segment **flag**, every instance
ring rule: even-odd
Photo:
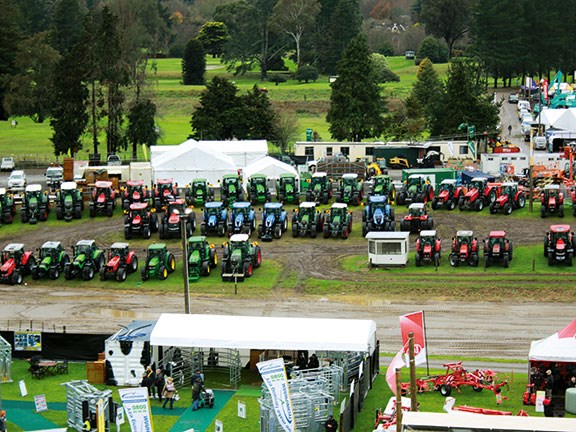
[[[402,337],[402,341],[404,348],[404,352],[406,355],[406,365],[409,365],[408,352],[408,337],[410,332],[413,332],[414,341],[415,363],[416,365],[427,362],[426,347],[424,321],[424,315],[423,311],[413,313],[400,316],[400,325]]]
[[[396,395],[396,369],[401,368],[405,366],[404,359],[403,361],[404,348],[398,352],[392,360],[387,370],[386,375],[386,381],[388,385],[392,392]]]
[[[289,432],[295,432],[296,430],[288,383],[283,359],[279,358],[271,360],[257,363],[256,365],[266,386],[270,392],[274,409],[278,422],[284,431]]]

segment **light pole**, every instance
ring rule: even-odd
[[[190,213],[193,211],[187,207],[183,214],[179,214],[180,222],[181,236],[182,240],[183,258],[183,281],[184,285],[185,307],[185,313],[190,315],[189,281],[188,276],[188,249],[187,244],[188,240],[187,235],[186,222]]]

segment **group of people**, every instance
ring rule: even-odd
[[[545,398],[543,401],[545,417],[553,417],[554,395],[562,394],[567,388],[576,388],[576,370],[568,370],[561,364],[551,364],[547,366],[532,367],[530,373],[530,381],[533,385],[533,391],[541,390],[545,390]]]
[[[320,364],[319,365],[319,360],[315,353],[308,358],[307,356],[307,352],[303,351],[298,351],[298,355],[296,365],[299,370],[308,369],[314,369],[319,368]]]
[[[157,398],[162,405],[163,410],[168,406],[172,410],[178,393],[172,377],[167,375],[163,369],[159,368],[155,369],[150,365],[145,368],[140,386],[146,387],[150,398]],[[204,389],[204,375],[197,368],[192,376],[192,409],[197,410],[200,406],[202,389]]]

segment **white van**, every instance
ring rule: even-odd
[[[539,150],[546,150],[547,146],[547,141],[545,136],[534,136],[533,139],[533,143],[534,149]]]
[[[519,100],[518,103],[517,107],[518,111],[525,109],[529,111],[531,110],[530,102],[526,100]]]

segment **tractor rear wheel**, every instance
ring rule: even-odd
[[[312,238],[316,238],[317,234],[317,231],[315,227],[313,227],[310,231],[310,237]]]
[[[146,265],[141,271],[141,278],[144,282],[145,281],[149,279],[149,273],[147,267],[147,262]]]
[[[491,261],[491,260],[488,254],[486,254],[484,260],[484,264],[485,268],[486,268],[490,267]]]
[[[555,262],[555,258],[553,254],[548,254],[548,264],[549,266],[553,266]]]
[[[248,262],[244,264],[244,273],[245,277],[251,277],[253,273],[253,267],[252,263],[248,263]]]
[[[223,223],[219,223],[217,227],[217,232],[219,237],[223,237],[225,235],[226,231],[225,227]]]
[[[419,253],[417,251],[415,254],[415,265],[418,267],[422,266],[422,259]]]
[[[427,229],[432,230],[434,226],[434,221],[432,217],[428,217],[427,224]]]
[[[488,198],[488,202],[490,203],[494,203],[496,200],[496,194],[495,190],[492,189],[489,193]]]
[[[400,205],[405,205],[406,201],[406,196],[404,192],[402,192],[397,195],[397,203]]]
[[[292,226],[292,234],[293,238],[297,238],[299,234],[299,228],[297,222],[296,225],[293,221]]]
[[[325,227],[324,225],[323,232],[323,237],[325,238],[329,238],[330,236],[330,230],[328,225],[326,225]]]
[[[566,261],[567,266],[572,266],[573,264],[573,254],[574,253],[570,252],[566,254],[568,255],[567,256]]]
[[[469,262],[470,266],[477,267],[479,263],[479,258],[478,254],[475,253],[471,255]]]
[[[347,226],[343,226],[341,230],[341,238],[343,239],[347,239],[349,235],[348,227]]]
[[[125,227],[124,231],[124,235],[126,240],[130,240],[132,238],[132,234],[131,229],[130,227]]]
[[[64,271],[64,276],[66,280],[71,280],[73,276],[72,273],[71,266],[65,266]]]
[[[151,236],[151,230],[149,226],[145,226],[143,230],[143,238],[145,239],[149,239]]]
[[[521,193],[518,197],[517,204],[518,208],[524,208],[525,206],[526,199],[524,195],[522,194]]]
[[[484,203],[482,199],[478,198],[476,201],[475,206],[476,211],[478,211],[478,212],[482,211],[484,207]]]
[[[280,225],[276,225],[274,228],[274,233],[273,231],[274,238],[279,239],[281,238],[282,234],[282,230]]]
[[[367,225],[366,222],[362,222],[362,236],[365,237],[368,231],[367,229]]]
[[[162,222],[159,226],[159,237],[160,239],[164,239],[166,235],[166,225],[163,223]]]
[[[434,198],[432,201],[432,202],[431,206],[433,210],[439,209],[438,208],[438,198]]]
[[[116,277],[117,281],[122,282],[123,282],[126,280],[127,276],[127,272],[125,267],[120,267],[117,271]]]
[[[446,397],[450,396],[452,388],[451,389],[450,385],[445,384],[440,387],[440,394],[445,397]]]

